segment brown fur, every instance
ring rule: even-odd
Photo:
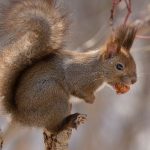
[[[129,51],[132,41],[128,46],[128,42],[116,42],[120,37],[122,41],[130,41],[133,33],[134,28],[126,27],[128,28],[122,28],[122,34],[120,34],[116,31],[114,36],[102,49],[85,53],[62,50],[62,46],[64,37],[64,31],[66,30],[65,19],[61,17],[59,11],[52,4],[50,0],[26,0],[18,1],[10,0],[10,4],[4,8],[3,19],[2,17],[0,28],[1,41],[0,66],[0,95],[3,99],[4,105],[8,113],[11,113],[14,120],[23,124],[31,126],[47,127],[50,131],[56,131],[63,121],[70,113],[71,107],[69,101],[70,96],[73,95],[83,99],[89,103],[93,103],[95,98],[94,95],[95,90],[105,82],[111,85],[120,82],[124,84],[132,84],[133,79],[136,80],[136,68],[135,63]],[[119,71],[115,68],[117,63],[122,63],[125,67],[123,71]],[[131,29],[130,35],[127,31]],[[4,34],[3,30],[8,32]]]
[[[0,93],[1,97],[5,96],[4,102],[6,106],[9,111],[11,110],[13,105],[11,105],[13,94],[13,89],[16,83],[15,83],[18,77],[23,70],[32,64],[38,61],[53,51],[58,49],[62,49],[64,42],[64,36],[66,29],[67,25],[65,19],[60,14],[59,10],[56,9],[54,4],[52,0],[21,0],[23,1],[17,0],[10,0],[8,5],[6,5],[1,8],[0,35],[0,45],[1,49],[0,56],[0,80],[1,84],[0,89]]]

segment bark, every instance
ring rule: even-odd
[[[54,134],[51,133],[47,130],[45,128],[43,134],[44,136],[45,150],[66,150],[70,149],[68,147],[69,140],[71,136],[72,130],[73,129],[70,128],[66,129],[57,134],[58,133]]]

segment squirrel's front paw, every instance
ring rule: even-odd
[[[93,95],[89,95],[91,96],[86,96],[88,97],[84,98],[85,102],[92,104],[93,104],[95,100],[95,96]]]
[[[61,130],[65,128],[73,128],[77,129],[77,128],[80,124],[84,124],[87,119],[87,115],[86,114],[82,114],[76,113],[71,115],[70,115],[66,118],[65,119],[63,123],[62,129]]]
[[[77,113],[73,115],[72,122],[71,120],[72,128],[78,129],[77,128],[80,124],[84,124],[87,119],[87,115],[85,114],[81,114]]]

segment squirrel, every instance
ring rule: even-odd
[[[101,48],[97,50],[86,52],[69,51],[64,49],[66,32],[68,28],[67,16],[62,14],[60,10],[55,5],[54,0],[10,0],[7,4],[0,6],[0,77],[0,96],[7,113],[11,114],[12,120],[23,125],[45,128],[52,132],[57,132],[69,126],[75,128],[77,127],[77,123],[83,122],[86,117],[87,116],[77,113],[70,115],[71,107],[69,100],[72,95],[82,99],[88,103],[93,103],[95,99],[94,93],[104,82],[115,88],[116,83],[128,87],[136,82],[136,64],[130,52],[131,47],[136,36],[137,28],[131,25],[122,25],[115,30]]]

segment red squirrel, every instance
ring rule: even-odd
[[[86,118],[86,116],[78,113],[70,115],[71,105],[69,100],[72,95],[82,99],[88,103],[93,103],[95,99],[94,93],[104,82],[114,87],[118,92],[118,85],[120,85],[128,89],[130,85],[135,83],[137,79],[136,74],[136,65],[134,60],[130,53],[130,50],[134,40],[137,30],[136,26],[128,25],[119,26],[99,50],[84,52],[80,52],[65,50],[65,36],[68,29],[67,16],[61,14],[60,10],[54,4],[52,0],[9,0],[9,2],[0,9],[0,72],[0,96],[7,113],[11,115],[13,121],[18,122],[23,125],[46,128],[52,132],[57,132],[71,125],[74,129],[78,125],[72,121],[78,119],[82,121]],[[120,93],[126,92],[123,90]]]

